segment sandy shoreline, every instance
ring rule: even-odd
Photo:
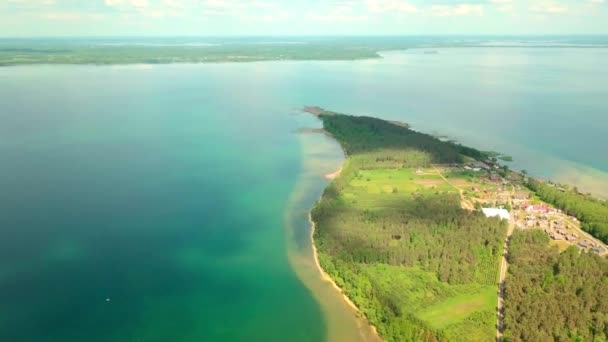
[[[313,292],[327,316],[329,326],[328,333],[328,341],[342,342],[347,341],[376,342],[385,341],[379,336],[376,328],[330,276],[325,272],[320,263],[318,250],[315,242],[314,235],[316,228],[316,224],[312,218],[312,211],[314,207],[322,197],[323,191],[329,185],[327,181],[331,182],[340,176],[348,161],[346,152],[341,144],[328,132],[323,129],[315,129],[314,133],[322,133],[331,140],[331,145],[339,148],[341,152],[341,162],[333,164],[330,168],[318,166],[328,164],[326,159],[314,160],[318,156],[314,154],[308,157],[313,159],[309,162],[312,167],[308,169],[308,181],[315,184],[318,194],[315,199],[309,197],[301,208],[308,217],[309,232],[305,232],[307,239],[306,247],[302,254],[292,254],[291,260],[296,266],[303,281]],[[306,107],[303,111],[318,117],[324,110],[318,107]],[[302,135],[302,139],[306,140],[306,135]],[[332,169],[337,171],[325,173]],[[321,179],[326,180],[320,184]],[[306,268],[309,273],[304,273]]]
[[[349,307],[351,307],[356,313],[360,315],[371,328],[372,331],[378,339],[382,340],[378,333],[376,328],[367,318],[364,314],[350,299],[336,283],[331,277],[331,276],[324,271],[319,261],[317,248],[315,243],[314,236],[316,225],[312,218],[312,214],[309,213],[308,217],[311,228],[311,233],[310,235],[314,261],[323,281],[330,283],[333,288],[340,293],[340,294]],[[336,172],[341,172],[341,168],[340,170]]]
[[[343,168],[344,167],[340,167],[337,171],[325,175],[324,178],[329,180],[333,180],[340,176],[342,172]]]

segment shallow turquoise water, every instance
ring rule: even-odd
[[[265,107],[263,101],[238,102],[225,95],[221,101],[205,88],[204,69],[197,78],[187,71],[164,68],[147,73],[106,68],[63,68],[9,70],[11,96],[2,95],[5,106],[1,116],[0,170],[1,205],[0,230],[0,341],[321,341],[325,333],[323,319],[313,298],[297,279],[286,258],[282,214],[300,168],[300,150],[293,132],[299,125],[287,111]],[[7,89],[6,77],[1,88]]]
[[[440,50],[432,56],[416,50],[386,54],[386,59],[354,62],[284,62],[237,64],[144,66],[44,66],[0,68],[0,251],[0,341],[323,341],[327,328],[317,303],[295,275],[287,260],[282,215],[301,168],[301,148],[293,130],[316,122],[292,109],[313,103],[334,110],[408,121],[421,131],[445,133],[464,142],[514,155],[516,167],[526,168],[536,174],[590,184],[608,192],[608,162],[603,150],[608,144],[606,49],[473,48]]]

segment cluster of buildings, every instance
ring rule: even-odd
[[[608,251],[605,246],[603,246],[596,242],[589,240],[586,239],[581,241],[576,245],[580,248],[584,250],[589,250],[596,253],[601,255],[607,252],[608,252]]]
[[[601,243],[589,238],[576,227],[577,219],[562,212],[562,211],[545,204],[534,204],[529,191],[523,190],[519,185],[511,183],[508,175],[505,180],[499,174],[499,164],[491,162],[476,161],[470,163],[463,168],[466,170],[476,172],[484,172],[488,175],[487,179],[499,187],[493,189],[482,189],[477,185],[472,186],[471,191],[475,193],[476,201],[492,207],[483,208],[482,212],[488,217],[496,217],[506,220],[510,220],[512,216],[516,223],[516,227],[520,229],[542,229],[553,241],[562,241],[570,245],[576,246],[582,250],[603,255],[608,253],[608,248]],[[513,212],[511,213],[505,208],[507,208]]]
[[[545,232],[549,235],[550,238],[556,241],[566,241],[573,242],[579,239],[579,236],[566,227],[563,222],[559,221],[555,221],[554,224],[549,226],[550,227],[545,228]]]
[[[465,170],[470,171],[476,172],[487,171],[491,171],[494,167],[484,162],[479,161],[475,161],[465,166],[464,167]]]
[[[518,228],[523,229],[542,229],[553,241],[563,241],[575,246],[583,250],[596,253],[601,255],[608,253],[608,249],[603,245],[590,239],[582,239],[581,235],[572,222],[577,222],[576,218],[568,216],[561,211],[543,204],[539,205],[526,204],[518,207],[519,211],[515,216]]]

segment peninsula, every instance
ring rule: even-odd
[[[324,132],[332,136],[341,144],[347,158],[341,171],[332,175],[332,181],[311,213],[314,224],[314,242],[321,267],[387,341],[488,341],[492,340],[537,341],[556,339],[605,340],[608,336],[608,300],[602,294],[608,291],[608,266],[606,242],[608,204],[564,186],[537,180],[503,166],[489,153],[414,131],[409,126],[369,117],[358,117],[331,112],[318,107],[305,107],[305,111],[316,116],[323,122]]]

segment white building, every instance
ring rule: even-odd
[[[498,217],[505,220],[510,220],[510,214],[506,209],[492,208],[482,208],[482,211],[486,217]]]

